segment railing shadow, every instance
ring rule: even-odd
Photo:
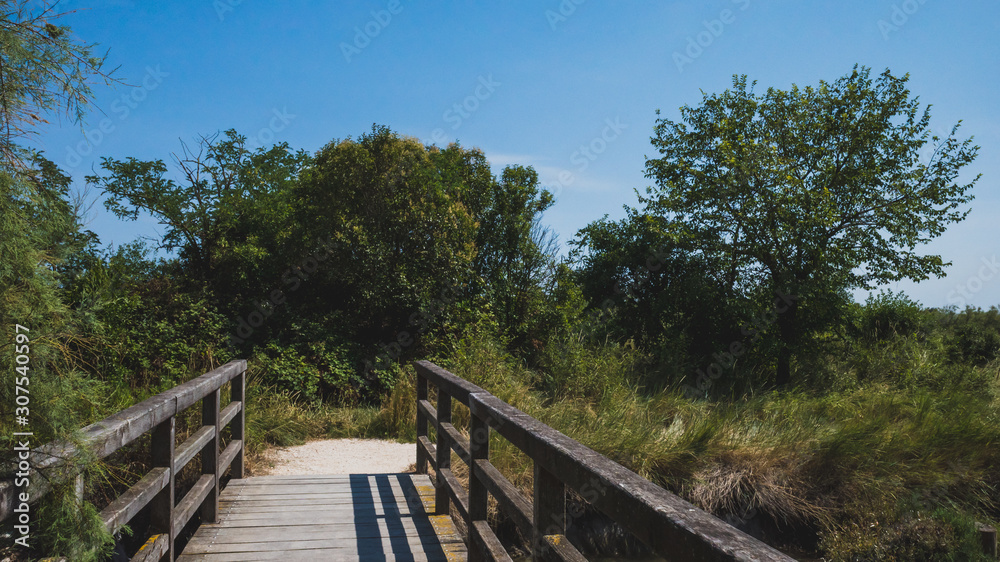
[[[353,508],[353,520],[359,557],[364,560],[383,561],[448,560],[446,555],[435,533],[433,525],[420,499],[419,493],[408,474],[353,474],[349,476]]]

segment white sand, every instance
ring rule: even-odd
[[[383,440],[365,439],[331,439],[312,441],[300,446],[274,449],[265,456],[265,461],[257,473],[275,475],[400,473],[412,470],[416,455],[416,445]]]

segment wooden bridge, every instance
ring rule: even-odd
[[[417,362],[417,473],[246,477],[244,461],[246,362],[239,359],[83,429],[83,447],[102,459],[149,432],[151,468],[142,478],[101,512],[104,523],[113,533],[142,513],[149,515],[149,540],[131,556],[131,561],[372,560],[512,560],[487,518],[489,497],[529,542],[533,560],[587,560],[565,535],[573,519],[580,515],[577,503],[566,503],[570,489],[667,561],[790,561],[789,557],[747,535],[491,395],[484,390],[428,362]],[[498,434],[526,454],[534,464],[533,494],[525,498],[490,462],[490,434]],[[74,465],[65,461],[82,453],[75,445],[51,444],[31,451],[35,469],[53,474]],[[201,427],[181,444],[176,443],[176,417],[201,401]],[[0,522],[12,516],[19,490],[9,481],[0,483]],[[200,474],[181,497],[177,475],[194,457],[200,457]],[[463,433],[451,423],[454,404],[468,408],[469,427]],[[453,453],[469,469],[467,489],[452,471]],[[33,500],[46,491],[37,476],[30,491]],[[193,535],[184,531],[199,522]]]

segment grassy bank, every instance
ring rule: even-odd
[[[692,400],[673,390],[648,393],[628,381],[639,361],[631,350],[613,345],[590,350],[583,364],[544,373],[527,368],[486,338],[472,338],[459,343],[437,362],[535,417],[704,508],[780,546],[790,546],[835,560],[977,560],[979,548],[973,522],[999,523],[1000,512],[1000,362],[976,368],[985,387],[931,389],[874,383],[822,394],[801,390],[765,393],[738,400]],[[279,395],[263,393],[251,407],[251,430],[259,436],[250,442],[293,442],[309,437],[332,436],[414,438],[414,378],[408,369],[381,409],[329,409],[294,406]],[[530,490],[532,468],[525,457],[498,438],[492,445],[493,462],[520,488]],[[468,414],[457,408],[456,425],[466,424]]]

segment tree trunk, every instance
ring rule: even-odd
[[[791,360],[798,338],[797,313],[798,299],[794,296],[785,295],[778,290],[774,304],[779,331],[779,346],[776,379],[776,387],[781,388],[787,386],[791,380]]]
[[[790,381],[791,376],[790,371],[790,363],[791,351],[785,342],[782,342],[779,350],[778,357],[776,380],[776,387],[781,388],[787,386]]]

